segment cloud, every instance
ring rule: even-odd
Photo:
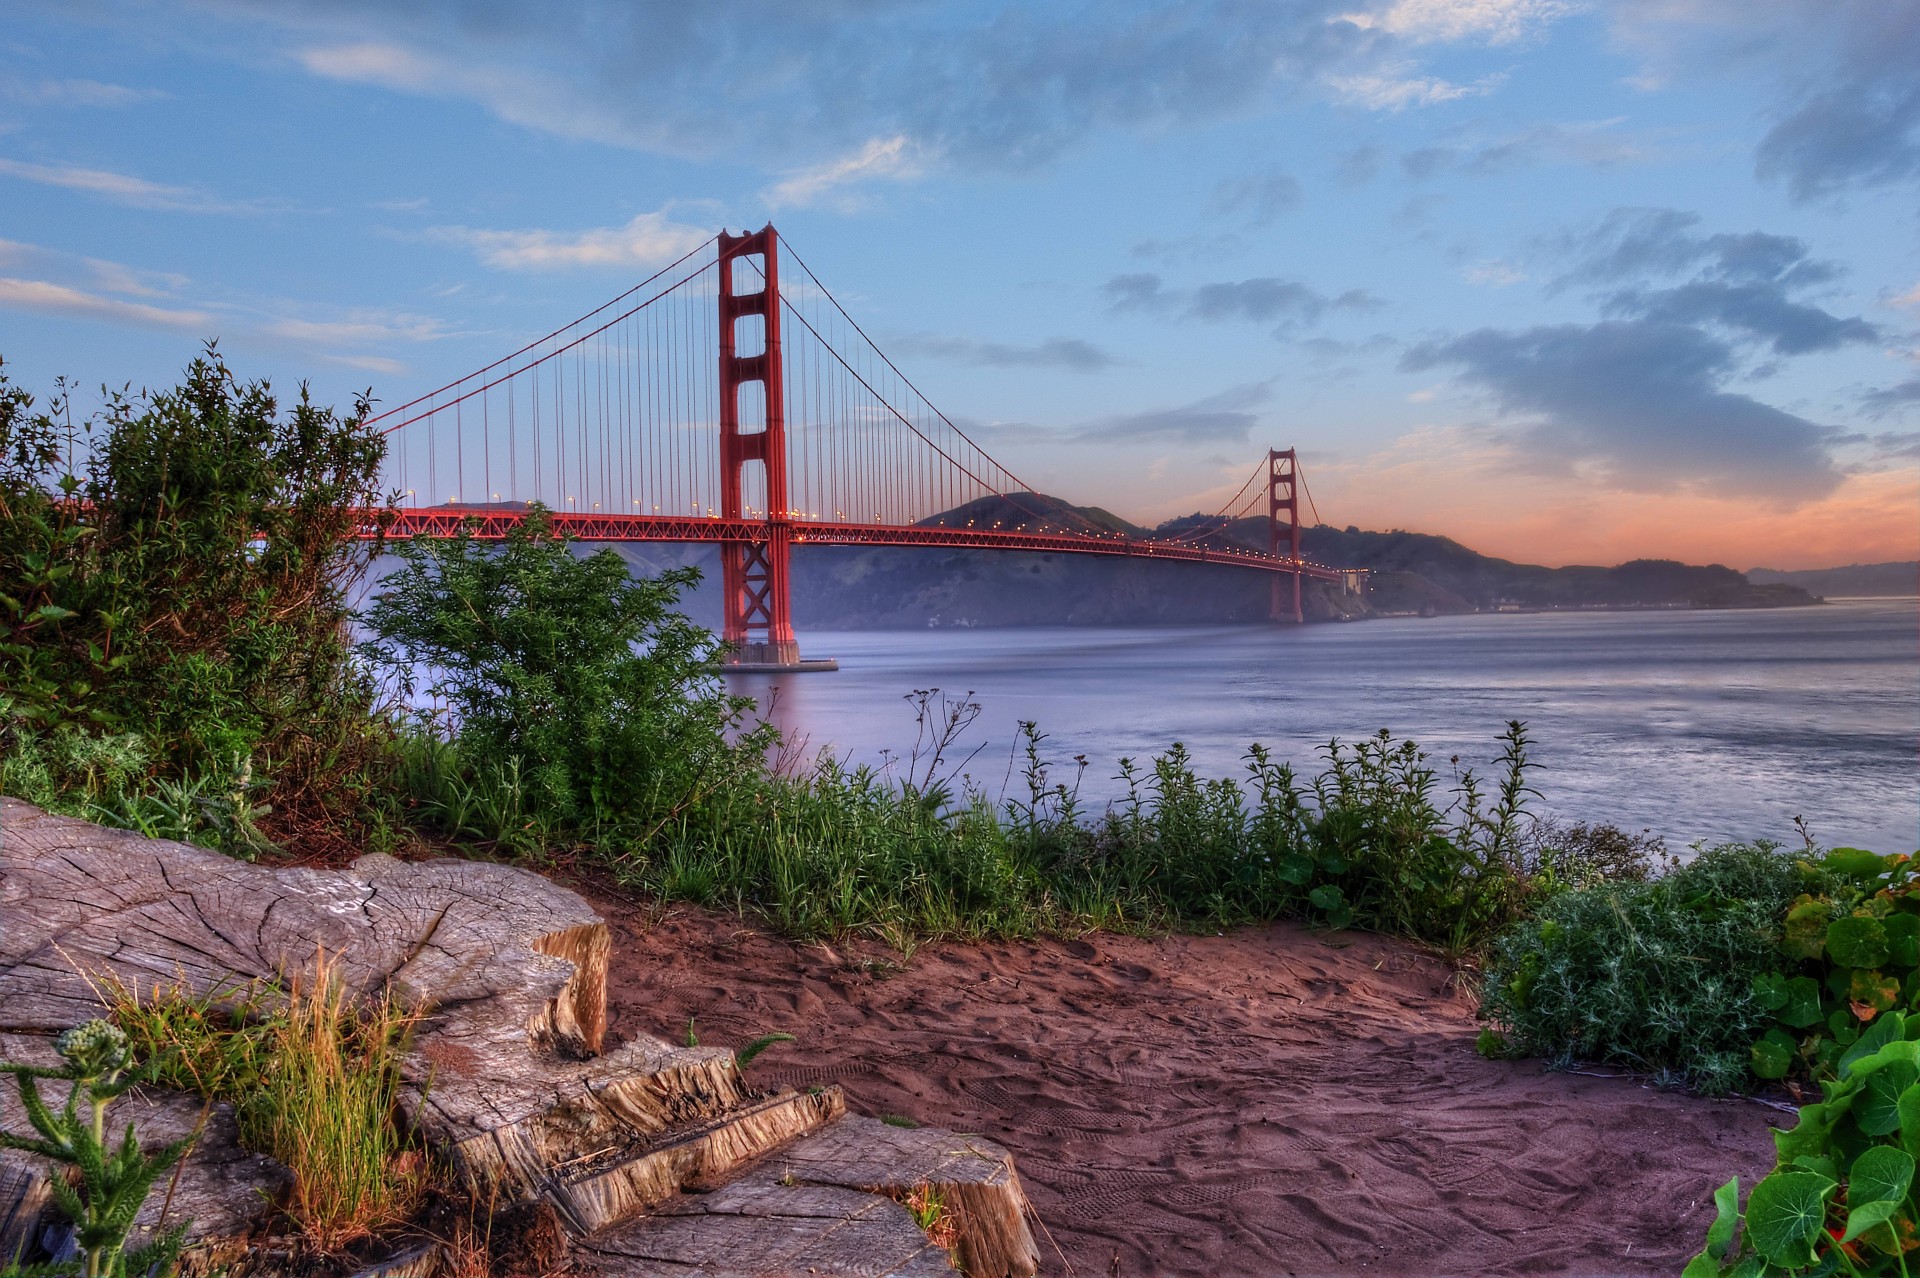
[[[1743,496],[1798,504],[1833,492],[1843,478],[1829,454],[1832,430],[1721,387],[1740,367],[1732,347],[1697,328],[1652,318],[1536,327],[1518,331],[1486,329],[1416,347],[1401,360],[1406,371],[1456,367],[1464,380],[1490,395],[1500,412],[1523,420],[1506,441],[1516,464],[1557,474],[1584,468],[1605,488],[1642,492],[1687,491],[1718,497]]]
[[[1331,76],[1326,82],[1342,99],[1378,111],[1397,112],[1410,107],[1420,107],[1491,94],[1504,82],[1504,75],[1490,75],[1465,86],[1438,78],[1407,74],[1407,67],[1399,66],[1390,71],[1349,76]]]
[[[387,316],[363,315],[352,319],[325,321],[284,318],[269,321],[261,327],[260,332],[306,344],[335,346],[377,343],[435,341],[447,335],[439,320],[425,317],[403,315]]]
[[[429,232],[431,238],[471,248],[485,265],[504,270],[530,271],[596,267],[648,267],[672,261],[712,236],[712,231],[674,222],[664,210],[638,215],[622,226],[567,232],[540,229],[490,230],[454,226],[438,227]]]
[[[1818,4],[1756,4],[1749,0],[1620,0],[1604,8],[1618,40],[1641,53],[1649,66],[1644,77],[1655,83],[1703,79],[1702,70],[1724,69],[1749,76],[1765,86],[1771,101],[1763,113],[1770,122],[1755,151],[1755,170],[1763,180],[1780,181],[1796,200],[1820,199],[1852,188],[1895,185],[1920,175],[1920,37],[1920,8],[1897,0],[1831,0]]]
[[[490,0],[426,0],[402,6],[381,0],[225,0],[224,13],[251,16],[274,30],[311,74],[416,95],[473,102],[501,119],[541,131],[700,158],[737,152],[780,165],[827,164],[878,139],[905,137],[942,162],[975,169],[1023,170],[1045,162],[1083,138],[1110,129],[1153,131],[1238,116],[1319,83],[1325,74],[1368,74],[1396,37],[1335,19],[1353,0],[1299,0],[1250,6],[1242,0],[1153,0],[1099,11],[1097,22],[1076,9],[992,0],[962,18],[947,6],[873,4],[855,0],[776,6],[761,0],[717,0],[701,6],[646,0],[621,5],[575,0],[523,7]]]
[[[1277,168],[1271,168],[1240,178],[1222,182],[1215,189],[1207,207],[1216,214],[1243,215],[1252,224],[1258,226],[1270,224],[1283,214],[1299,206],[1303,197],[1302,185],[1289,174]]]
[[[1916,283],[1913,287],[1902,293],[1893,296],[1887,299],[1887,304],[1896,308],[1920,308],[1920,283]]]
[[[1450,171],[1472,176],[1487,176],[1547,165],[1579,165],[1602,169],[1646,162],[1656,157],[1657,149],[1645,142],[1618,134],[1621,119],[1588,122],[1548,122],[1486,142],[1437,144],[1404,153],[1401,157],[1402,169],[1411,177],[1421,181]]]
[[[119,107],[170,96],[163,91],[151,89],[139,89],[86,79],[45,79],[32,82],[20,79],[0,83],[0,98],[29,105],[93,107]]]
[[[1638,315],[1654,321],[1681,324],[1715,324],[1742,332],[1770,345],[1777,354],[1791,355],[1834,350],[1849,344],[1879,341],[1881,330],[1861,318],[1840,318],[1818,307],[1788,300],[1779,286],[1771,282],[1733,284],[1717,281],[1696,281],[1668,290],[1624,291],[1607,300],[1606,308],[1610,313]]]
[[[1074,428],[1067,437],[1074,442],[1169,442],[1193,444],[1246,443],[1260,416],[1254,409],[1271,398],[1271,381],[1240,385],[1184,406],[1102,418]]]
[[[1476,39],[1496,45],[1514,42],[1563,17],[1588,7],[1572,0],[1393,0],[1374,10],[1344,15],[1345,20],[1365,29],[1377,29],[1418,41],[1454,41]]]
[[[1463,276],[1469,283],[1499,288],[1523,282],[1529,278],[1525,272],[1512,264],[1495,259],[1477,262],[1463,271]]]
[[[877,180],[906,181],[918,176],[923,171],[917,149],[904,134],[887,138],[871,139],[855,153],[792,173],[762,194],[771,207],[810,207],[848,186]]]
[[[1901,412],[1920,405],[1920,378],[1912,378],[1897,384],[1867,393],[1861,397],[1861,405],[1868,415],[1877,418]]]
[[[1209,322],[1240,320],[1280,324],[1279,333],[1319,321],[1329,310],[1376,310],[1382,303],[1363,290],[1349,290],[1335,296],[1323,293],[1299,281],[1268,277],[1209,283],[1185,290],[1165,290],[1161,276],[1151,273],[1131,273],[1114,276],[1102,287],[1112,312],[1144,311]]]
[[[983,367],[1020,367],[1053,368],[1079,372],[1095,372],[1117,365],[1119,361],[1102,349],[1078,338],[1053,337],[1028,347],[929,334],[910,334],[889,339],[887,347],[895,352]]]
[[[147,304],[129,302],[46,281],[0,277],[0,306],[15,310],[105,321],[118,324],[175,331],[190,330],[206,331],[215,323],[212,315],[205,311],[159,307]]]
[[[198,189],[157,183],[129,175],[70,165],[44,165],[0,158],[0,175],[85,193],[128,206],[167,211],[213,213],[256,213],[272,211],[285,205],[271,201],[226,201]]]

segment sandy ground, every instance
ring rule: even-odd
[[[1545,1073],[1536,1062],[1488,1062],[1475,1053],[1476,1021],[1441,964],[1384,938],[1348,933],[1328,938],[1288,925],[1213,936],[934,946],[893,971],[882,949],[792,945],[730,916],[683,908],[651,912],[599,900],[616,932],[610,995],[614,1032],[643,1030],[679,1040],[693,1017],[702,1044],[735,1046],[772,1030],[797,1035],[750,1067],[758,1085],[841,1082],[854,1110],[982,1134],[1011,1148],[1045,1229],[1046,1272],[1068,1276],[1677,1274],[1711,1220],[1710,1190],[1737,1171],[1748,1184],[1772,1164],[1768,1126],[1786,1116],[1749,1101],[1709,1101],[1651,1089],[1635,1081]]]

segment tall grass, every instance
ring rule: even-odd
[[[144,996],[119,984],[107,988],[115,1020],[127,1033],[140,1060],[153,1062],[158,1081],[235,1105],[242,1145],[275,1158],[293,1171],[293,1182],[285,1208],[309,1243],[323,1252],[333,1251],[410,1217],[424,1189],[419,1164],[394,1119],[399,1066],[419,1017],[389,996],[355,998],[348,993],[332,960],[322,952],[310,972],[279,987],[260,985],[197,996],[180,987],[156,988]]]
[[[1527,842],[1527,736],[1518,722],[1504,736],[1491,789],[1468,771],[1443,792],[1436,770],[1416,745],[1382,734],[1353,745],[1328,743],[1323,771],[1306,782],[1260,747],[1250,748],[1240,777],[1204,778],[1178,744],[1143,767],[1121,760],[1125,797],[1096,814],[1085,811],[1077,795],[1081,758],[1070,782],[1056,780],[1043,733],[1022,724],[1024,766],[1019,794],[1000,801],[927,770],[900,781],[824,758],[802,775],[751,772],[676,818],[644,844],[599,848],[627,884],[662,897],[762,912],[786,932],[809,937],[860,931],[903,945],[935,936],[984,937],[1079,929],[1234,925],[1291,915],[1338,927],[1354,924],[1424,940],[1458,957],[1475,952],[1518,915],[1542,879],[1542,851]]]

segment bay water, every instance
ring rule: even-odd
[[[1534,743],[1536,810],[1570,820],[1604,821],[1661,835],[1677,850],[1695,841],[1764,838],[1797,845],[1793,817],[1802,816],[1820,843],[1913,852],[1920,840],[1920,599],[1871,599],[1778,610],[1573,612],[1392,619],[1298,627],[941,629],[802,633],[803,656],[838,658],[839,672],[728,676],[804,748],[904,774],[916,735],[909,693],[926,688],[978,702],[981,713],[947,763],[995,796],[1025,793],[1016,751],[1019,721],[1037,723],[1055,780],[1074,782],[1081,754],[1080,797],[1096,809],[1119,794],[1118,759],[1145,761],[1177,740],[1190,750],[1202,775],[1240,775],[1248,743],[1258,742],[1311,776],[1329,739],[1355,740],[1382,728],[1419,742],[1450,785],[1455,757],[1489,777],[1506,721],[1523,720]]]

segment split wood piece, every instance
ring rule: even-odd
[[[683,1195],[653,1214],[634,1220],[581,1243],[578,1254],[609,1278],[951,1278],[955,1270],[945,1250],[931,1242],[903,1206],[883,1196],[827,1185],[787,1185],[764,1167],[711,1193]]]
[[[116,1140],[131,1121],[143,1147],[151,1149],[201,1132],[187,1157],[155,1186],[138,1215],[128,1244],[141,1247],[163,1229],[186,1222],[189,1250],[182,1267],[189,1274],[210,1272],[247,1253],[252,1235],[271,1216],[272,1204],[291,1186],[291,1173],[275,1160],[241,1149],[233,1108],[223,1103],[207,1107],[199,1097],[164,1089],[139,1088],[116,1100],[108,1112],[110,1138]],[[0,1150],[0,1258],[40,1251],[56,1255],[65,1244],[71,1228],[52,1207],[47,1184],[49,1174],[65,1174],[34,1155]],[[64,1102],[64,1081],[42,1080],[42,1096],[54,1105]]]
[[[957,1258],[971,1278],[1025,1278],[1038,1270],[1039,1250],[1027,1222],[1033,1212],[1007,1150],[988,1140],[929,1128],[899,1128],[870,1118],[853,1116],[792,1144],[766,1161],[775,1174],[805,1183],[862,1189],[898,1197],[926,1185],[938,1191],[958,1234]]]
[[[638,1036],[597,1059],[579,1063],[522,1051],[516,1055],[487,1025],[450,1023],[422,1038],[403,1068],[402,1111],[431,1144],[443,1151],[471,1190],[515,1202],[535,1197],[558,1167],[600,1151],[629,1147],[676,1126],[716,1117],[739,1105],[748,1097],[731,1052],[721,1048],[678,1048],[652,1037]]]
[[[769,1097],[663,1137],[609,1165],[592,1167],[574,1176],[556,1176],[544,1193],[575,1235],[589,1235],[643,1213],[685,1189],[710,1187],[777,1147],[833,1121],[844,1113],[844,1094],[836,1086],[814,1094],[790,1093]]]
[[[250,981],[279,981],[310,972],[320,951],[329,956],[350,992],[392,989],[405,1000],[436,1009],[423,1037],[456,1027],[472,1042],[589,1056],[599,1050],[605,1030],[605,977],[609,946],[605,924],[580,896],[528,872],[502,865],[452,860],[407,864],[381,854],[362,858],[344,872],[251,866],[213,852],[56,816],[14,799],[0,798],[0,1028],[54,1034],[100,1013],[94,981],[107,972],[134,990],[180,986],[195,995],[218,994]]]

